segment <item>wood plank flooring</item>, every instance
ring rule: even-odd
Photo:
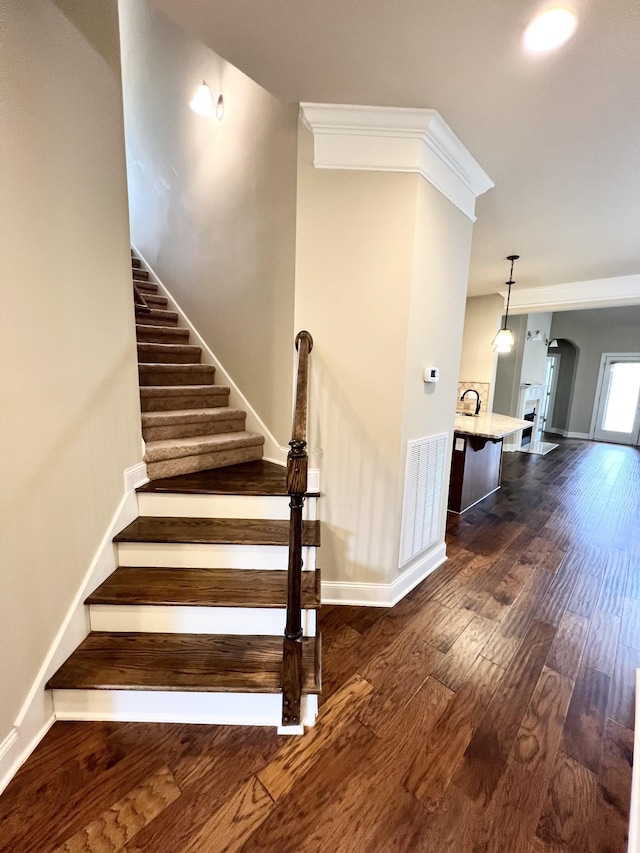
[[[280,737],[270,730],[113,723],[56,723],[0,799],[0,850],[15,853],[170,853],[235,851],[373,853],[623,853],[626,849],[633,744],[634,674],[640,663],[640,452],[633,448],[566,440],[546,457],[514,453],[505,456],[503,489],[466,513],[448,520],[448,562],[392,609],[325,607],[319,611],[324,650],[324,693],[317,725],[301,738]]]

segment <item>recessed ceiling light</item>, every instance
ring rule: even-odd
[[[524,43],[527,48],[534,52],[550,51],[564,44],[574,33],[577,23],[575,16],[566,9],[558,8],[546,11],[535,18],[527,28],[524,34]]]

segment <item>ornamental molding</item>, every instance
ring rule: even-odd
[[[314,136],[314,167],[324,169],[411,172],[420,174],[470,219],[475,222],[475,201],[477,197],[493,187],[494,183],[469,152],[436,110],[428,109],[301,103],[300,108],[302,121]]]

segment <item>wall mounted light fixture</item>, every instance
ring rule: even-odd
[[[215,101],[210,88],[203,79],[189,102],[190,109],[199,116],[209,118],[215,115],[218,120],[222,120],[224,113],[224,100],[221,93]]]
[[[528,331],[526,337],[527,341],[536,342],[540,342],[544,341],[546,347],[549,345],[549,339],[543,334],[541,330],[537,330],[533,331]]]
[[[192,111],[198,115],[205,117],[212,117],[214,114],[214,105],[212,91],[203,79],[189,102],[189,106]]]
[[[505,353],[510,352],[514,344],[514,338],[511,330],[507,327],[510,301],[511,287],[515,282],[513,279],[513,269],[514,261],[518,259],[520,255],[511,255],[506,258],[511,262],[510,277],[506,283],[508,290],[506,309],[503,326],[496,335],[493,340],[492,344],[495,352],[500,353]]]

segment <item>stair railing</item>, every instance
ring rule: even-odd
[[[296,338],[295,345],[298,352],[297,372],[292,435],[287,463],[287,490],[290,497],[289,553],[288,564],[287,613],[283,647],[283,670],[282,674],[283,706],[282,725],[287,726],[300,725],[301,717],[303,628],[301,606],[303,510],[307,486],[308,458],[306,436],[307,426],[309,355],[314,343],[309,332],[301,331]]]

